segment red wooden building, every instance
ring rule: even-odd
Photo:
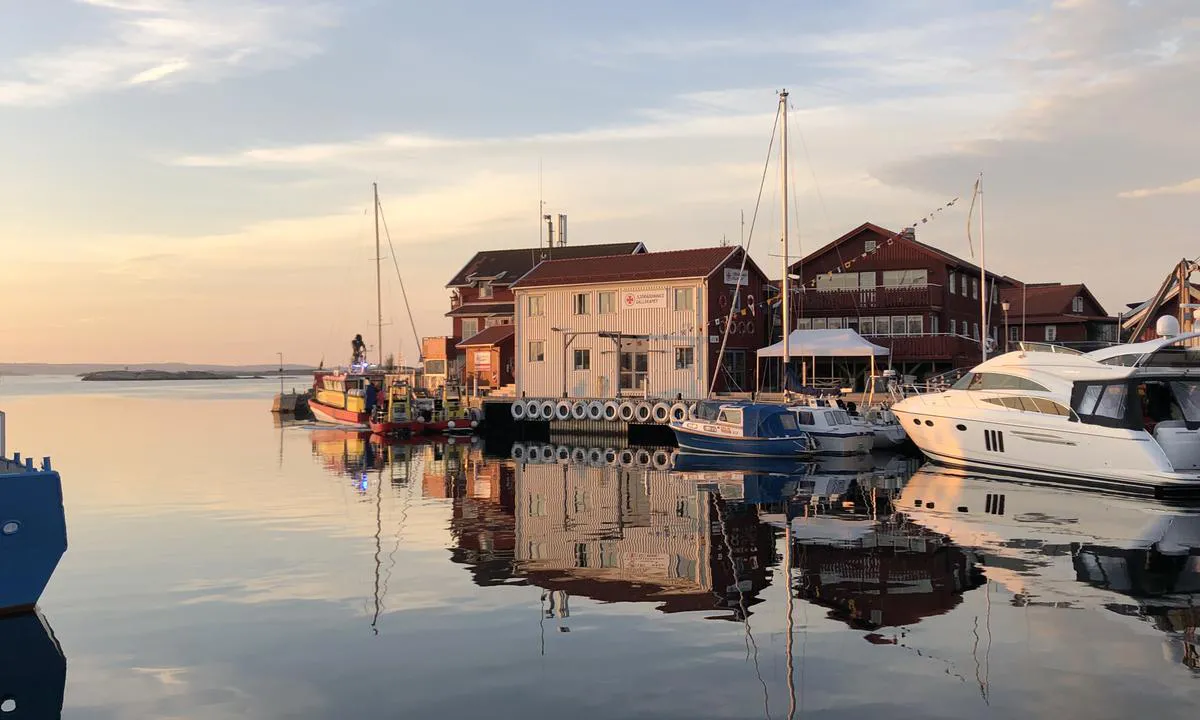
[[[1032,283],[1024,284],[1014,281],[1015,285],[1001,290],[1001,319],[1007,318],[1008,334],[1003,349],[1015,349],[1015,343],[1021,340],[1082,346],[1086,344],[1116,342],[1117,319],[1109,315],[1083,283],[1068,284],[1054,283]],[[1005,303],[1008,309],[1004,312]]]
[[[794,328],[852,328],[876,344],[890,348],[892,367],[903,373],[921,376],[978,363],[982,356],[980,336],[986,331],[998,343],[1001,320],[999,290],[1014,284],[1011,279],[988,272],[986,291],[982,286],[979,266],[917,240],[911,228],[898,233],[866,222],[792,265],[793,287]],[[990,293],[989,332],[980,328],[981,293]]]

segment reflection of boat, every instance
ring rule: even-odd
[[[16,718],[60,718],[62,713],[66,675],[66,661],[60,646],[44,617],[38,611],[0,618],[0,716]]]
[[[364,471],[378,469],[382,466],[383,456],[379,454],[369,441],[370,433],[366,431],[333,429],[312,430],[311,439],[313,454],[320,457],[326,469],[334,473],[355,477]]]
[[[697,418],[671,421],[670,426],[681,449],[693,452],[748,456],[793,457],[811,454],[815,448],[813,438],[797,424],[797,415],[778,405],[744,402],[706,402],[697,403]]]
[[[1195,348],[1189,347],[1200,335],[1193,333],[1137,344],[1136,352],[1124,352],[1121,345],[1089,356],[1057,347],[1036,348],[1023,344],[1020,351],[1004,354],[978,365],[945,392],[910,396],[892,407],[914,441],[932,460],[946,465],[1001,472],[1052,484],[1159,497],[1200,497],[1200,381],[1188,375],[1200,367]]]
[[[49,458],[44,458],[40,465],[34,465],[33,459],[14,454],[11,459],[5,456],[4,427],[4,414],[0,411],[0,510],[0,550],[3,563],[0,567],[0,613],[34,608],[67,548],[67,542],[61,478],[51,467]]]

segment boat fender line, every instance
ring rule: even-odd
[[[560,421],[570,420],[572,407],[570,402],[565,400],[559,400],[554,404],[553,417]]]
[[[697,402],[693,402],[688,404],[687,409],[688,414],[688,418],[693,420],[698,419],[698,408],[699,404]]]
[[[670,405],[665,402],[655,402],[652,407],[652,416],[655,422],[660,423],[666,423],[670,418]]]
[[[548,421],[554,419],[555,413],[555,403],[550,400],[544,400],[539,403],[540,411],[540,416],[542,420],[546,420]]]
[[[525,460],[527,449],[523,443],[513,443],[510,454],[512,459],[519,462],[523,462]]]
[[[598,421],[604,419],[604,404],[599,401],[591,401],[586,404],[586,411],[587,419],[594,421]]]
[[[593,447],[588,449],[587,456],[587,460],[588,464],[594,467],[601,466],[604,462],[604,454],[600,448]]]
[[[652,463],[655,469],[655,470],[664,471],[669,470],[671,466],[671,458],[668,452],[660,449],[654,452],[652,456]]]
[[[645,423],[651,419],[652,415],[652,406],[649,402],[643,401],[638,401],[635,406],[635,419],[640,423]]]
[[[542,463],[550,463],[554,462],[554,446],[547,444],[540,445],[539,456],[539,461]]]
[[[510,409],[512,418],[516,420],[523,420],[526,415],[526,408],[524,403],[520,401],[517,401],[512,404]]]
[[[634,419],[635,411],[633,403],[626,401],[622,401],[619,406],[619,418],[625,422],[630,422]]]
[[[617,421],[620,416],[619,408],[620,409],[619,403],[612,401],[607,401],[603,403],[603,419],[609,421]]]
[[[583,420],[587,418],[587,403],[583,401],[576,401],[571,408],[571,418],[577,420]]]
[[[650,452],[644,449],[641,449],[636,452],[635,461],[638,466],[649,467],[651,463],[651,457]]]
[[[608,447],[603,450],[603,459],[605,464],[609,466],[614,466],[618,464],[618,454],[615,448]]]
[[[526,418],[530,420],[537,420],[541,419],[541,405],[539,401],[535,400],[525,400],[526,410]]]
[[[628,449],[624,449],[619,452],[618,462],[621,467],[628,467],[633,465],[635,461],[635,455],[633,451]]]
[[[677,421],[681,422],[688,419],[689,415],[688,406],[680,401],[671,405],[669,416],[672,421]]]
[[[555,457],[559,463],[563,463],[568,462],[571,458],[571,449],[564,445],[560,445],[555,448]]]

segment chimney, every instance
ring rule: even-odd
[[[907,227],[902,230],[898,235],[903,239],[911,241],[915,241],[915,228],[911,227]]]
[[[563,213],[558,213],[558,224],[559,246],[561,247],[567,245],[567,215]]]

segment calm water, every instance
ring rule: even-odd
[[[711,468],[694,474],[661,470],[666,453],[606,461],[602,447],[589,452],[534,444],[488,457],[479,443],[376,445],[367,437],[303,425],[277,427],[268,411],[271,382],[83,384],[70,378],[5,378],[0,383],[0,408],[8,412],[10,450],[52,457],[63,475],[70,548],[41,602],[42,612],[67,657],[64,718],[562,717],[610,718],[909,717],[1195,717],[1200,693],[1196,603],[1200,598],[1200,517],[1185,511],[918,471],[902,458],[877,457],[861,467],[843,461],[779,476]],[[22,667],[52,697],[59,682],[52,659],[31,650],[4,668]],[[21,642],[30,626],[3,623],[0,647],[42,647]]]

